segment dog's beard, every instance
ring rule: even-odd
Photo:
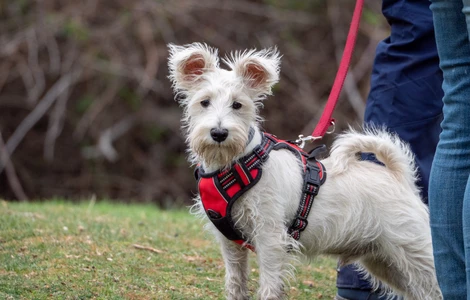
[[[198,158],[198,160],[204,162],[206,165],[218,168],[227,168],[231,166],[232,162],[243,154],[247,141],[248,137],[241,134],[237,134],[234,132],[230,132],[229,137],[223,143],[216,143],[206,135],[199,137],[201,135],[195,135],[195,138],[190,139],[189,144],[191,150]]]

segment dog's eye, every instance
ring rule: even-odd
[[[237,110],[241,108],[242,106],[242,104],[236,101],[234,103],[233,101],[232,108],[236,110]]]
[[[200,103],[202,107],[208,107],[210,103],[210,100],[208,99],[206,99],[200,102]]]

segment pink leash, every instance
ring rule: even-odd
[[[322,139],[327,132],[329,127],[335,125],[335,120],[331,117],[335,108],[345,81],[354,49],[359,27],[364,1],[365,0],[357,0],[351,23],[346,42],[345,47],[338,71],[324,110],[318,123],[311,135],[306,137],[300,135],[298,140],[296,141],[302,149],[306,141],[312,141]]]

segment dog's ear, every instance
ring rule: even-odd
[[[168,45],[169,53],[170,55],[168,64],[170,73],[169,77],[173,84],[174,91],[186,91],[196,87],[203,79],[205,73],[214,71],[218,66],[219,60],[218,62],[217,50],[201,43],[194,43],[183,46],[178,46],[171,44]]]
[[[232,53],[230,59],[226,59],[225,61],[234,72],[243,79],[245,84],[257,95],[267,95],[271,94],[272,86],[279,81],[280,57],[277,48],[272,48],[259,51],[253,50],[242,52],[238,52]]]

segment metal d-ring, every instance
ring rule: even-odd
[[[330,134],[334,132],[335,130],[335,125],[336,125],[334,120],[333,119],[330,123],[329,130],[326,131],[326,134]]]

